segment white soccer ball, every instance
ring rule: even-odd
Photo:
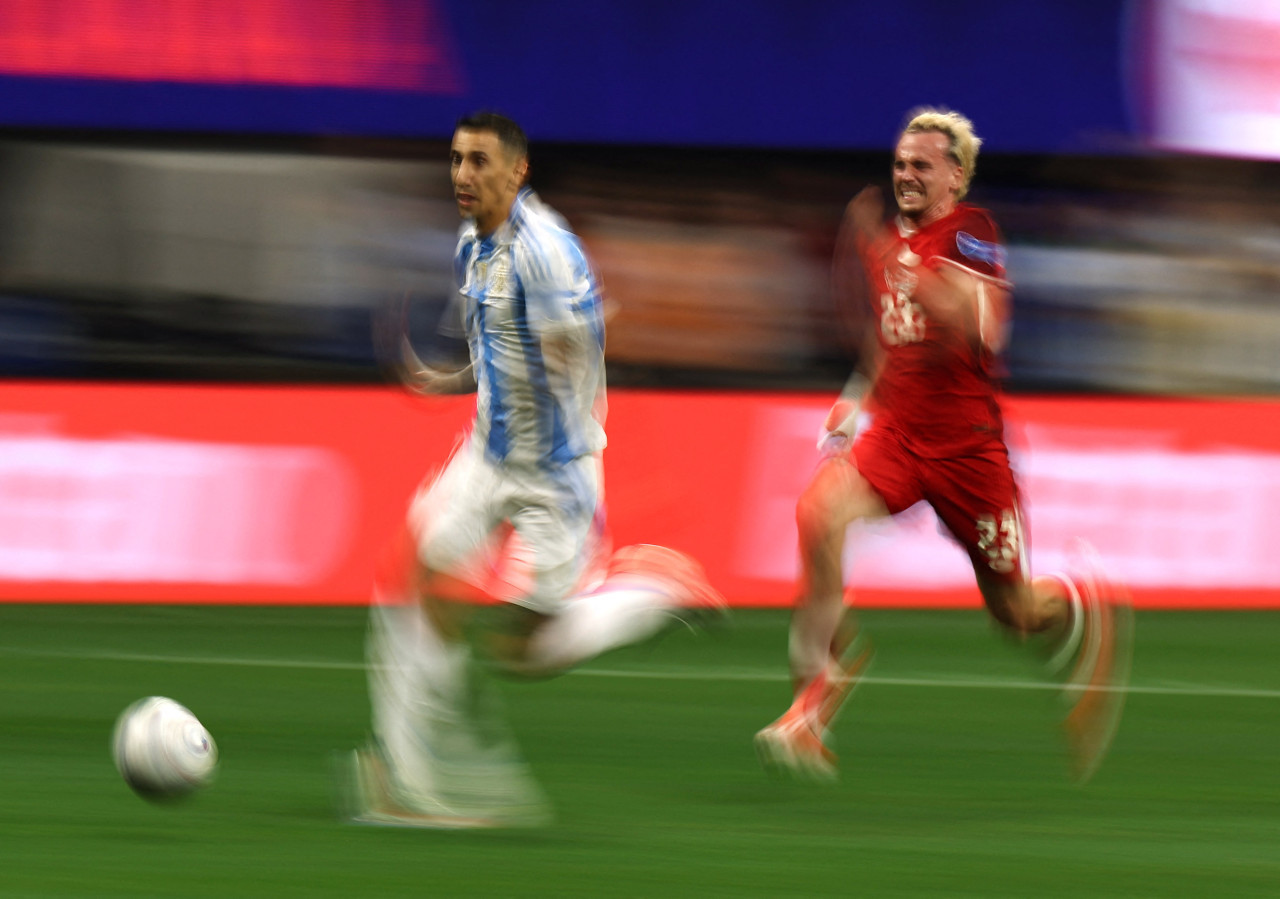
[[[186,795],[207,784],[212,778],[217,767],[218,753],[213,738],[197,718],[185,707],[170,698],[152,696],[134,702],[121,713],[114,729],[112,751],[117,770],[131,788],[145,798],[155,800],[171,799]]]

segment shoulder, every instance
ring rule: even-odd
[[[560,276],[571,276],[585,267],[585,255],[580,240],[559,215],[531,195],[521,206],[513,220],[512,250],[517,268],[526,279],[535,281]]]
[[[934,249],[937,255],[948,261],[981,274],[1000,279],[1004,278],[1006,263],[1006,253],[1003,237],[990,211],[968,204],[960,204],[950,217],[941,222]]]
[[[1003,244],[1003,237],[993,216],[988,210],[967,204],[960,204],[944,223],[947,231],[958,236],[962,234],[985,242]]]

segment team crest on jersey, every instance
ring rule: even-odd
[[[956,234],[956,244],[961,254],[968,258],[1001,268],[1005,266],[1006,253],[1004,248],[997,243],[980,240],[967,232],[961,231]]]
[[[495,262],[489,275],[488,284],[489,289],[492,293],[501,295],[509,292],[511,275],[509,264],[504,259]]]

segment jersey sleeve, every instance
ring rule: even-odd
[[[600,312],[600,300],[597,282],[579,242],[568,233],[561,233],[553,238],[526,244],[517,250],[517,264],[524,290],[527,320],[532,331],[540,337],[591,330]]]
[[[954,227],[945,232],[935,249],[936,257],[931,261],[935,264],[949,264],[994,281],[1007,285],[1006,267],[1006,251],[1003,239],[992,217],[984,210],[969,207],[957,220]]]

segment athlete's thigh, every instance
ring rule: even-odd
[[[802,552],[806,556],[818,546],[830,547],[834,541],[843,542],[844,529],[854,521],[882,518],[898,510],[892,504],[913,490],[910,459],[895,433],[873,426],[859,434],[847,456],[825,460],[819,464],[797,503],[796,515]],[[911,505],[913,500],[900,508]]]
[[[1020,585],[1026,578],[1026,536],[1017,483],[1003,446],[992,446],[983,452],[954,459],[940,460],[930,466],[926,496],[944,526],[966,551],[972,562],[984,595]]]
[[[554,614],[574,589],[590,556],[588,545],[598,507],[600,488],[598,459],[585,455],[553,473],[526,474],[512,479],[512,490],[507,497],[508,515],[515,532],[512,549],[516,567],[526,573],[526,587],[513,601],[542,614]]]
[[[802,545],[813,545],[840,538],[847,526],[858,520],[881,518],[889,514],[884,501],[851,459],[830,459],[820,463],[798,500],[796,510],[797,523]]]
[[[851,457],[860,479],[865,485],[857,496],[863,513],[857,517],[871,517],[902,512],[924,498],[920,461],[906,446],[900,434],[894,429],[873,426],[858,435],[851,452]]]
[[[472,572],[483,569],[491,538],[501,520],[498,505],[500,480],[498,471],[483,456],[482,452],[467,442],[458,448],[443,470],[413,498],[408,515],[409,526],[416,539],[418,558],[429,570],[469,580]]]

